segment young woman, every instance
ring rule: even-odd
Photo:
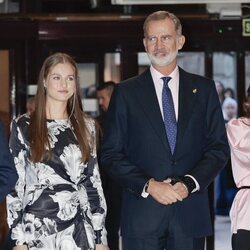
[[[250,244],[250,87],[249,87],[246,101],[244,104],[245,116],[237,119],[233,119],[229,122],[227,126],[227,130],[228,138],[231,149],[231,158],[233,174],[234,178],[238,191],[234,199],[230,213],[232,234],[232,246],[233,250],[249,250]]]
[[[46,59],[41,69],[38,81],[38,87],[35,99],[35,110],[31,115],[25,114],[13,120],[10,141],[10,146],[15,163],[19,178],[14,191],[7,197],[8,223],[11,228],[11,237],[15,244],[14,250],[28,249],[73,250],[87,250],[91,249],[102,250],[109,249],[106,245],[106,231],[104,226],[106,211],[106,205],[103,193],[96,157],[96,134],[94,121],[83,112],[79,93],[78,72],[75,61],[68,54],[56,53]]]

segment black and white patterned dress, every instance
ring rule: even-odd
[[[11,228],[11,237],[15,242],[16,245],[28,244],[29,249],[33,249],[54,250],[58,249],[69,250],[86,250],[95,249],[95,244],[107,244],[106,237],[106,231],[104,226],[106,213],[106,205],[102,189],[96,154],[96,147],[92,148],[91,157],[87,164],[81,163],[81,152],[71,125],[67,120],[48,120],[47,122],[49,139],[52,152],[52,158],[35,164],[29,160],[30,149],[28,137],[29,125],[30,117],[26,114],[12,121],[12,125],[10,141],[10,147],[15,163],[19,178],[14,190],[7,198],[8,223]],[[95,137],[95,127],[92,119],[86,120],[91,136],[90,140]]]

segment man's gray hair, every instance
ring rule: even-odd
[[[154,12],[148,16],[144,22],[143,29],[145,38],[147,36],[147,32],[148,24],[150,21],[154,21],[165,20],[167,18],[171,19],[174,23],[175,24],[175,28],[177,35],[181,36],[182,34],[182,26],[180,21],[178,17],[174,14],[167,11],[156,11],[158,12]]]

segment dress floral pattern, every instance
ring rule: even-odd
[[[88,250],[95,249],[95,244],[107,244],[105,227],[106,205],[102,189],[100,176],[97,161],[95,142],[93,143],[90,161],[85,164],[81,162],[81,152],[74,133],[73,128],[68,120],[47,120],[48,133],[50,145],[52,152],[52,158],[36,163],[29,161],[30,147],[28,135],[30,117],[26,114],[14,120],[13,119],[10,140],[10,147],[15,163],[19,178],[16,184],[14,191],[7,196],[8,223],[11,229],[11,237],[17,245],[27,244],[29,249],[41,249],[54,250],[58,249],[67,250]],[[95,137],[95,128],[93,120],[89,119],[86,122],[90,132],[90,143]]]

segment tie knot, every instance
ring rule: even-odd
[[[160,78],[162,79],[165,86],[166,87],[168,87],[168,83],[171,79],[171,77],[167,76],[163,77]]]

